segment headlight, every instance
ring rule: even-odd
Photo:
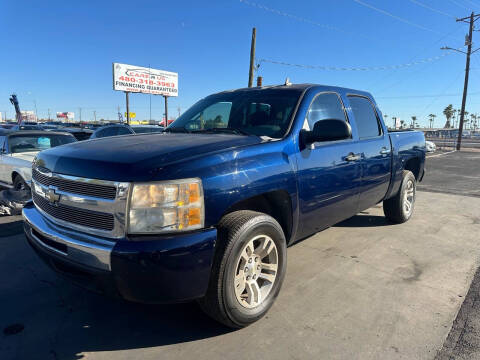
[[[128,232],[132,234],[147,233],[156,233],[182,231],[198,229],[204,227],[204,202],[202,184],[200,179],[186,179],[180,180],[139,184],[134,184],[132,189],[129,209],[128,224]]]

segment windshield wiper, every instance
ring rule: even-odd
[[[237,128],[225,127],[226,128],[220,127],[213,127],[215,128],[210,128],[191,131],[194,133],[222,133],[220,132],[227,133],[231,133],[241,135],[251,136],[252,134],[249,133],[243,130]]]

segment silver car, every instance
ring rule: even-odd
[[[32,162],[38,152],[49,148],[74,142],[76,141],[74,136],[68,133],[58,132],[34,131],[23,130],[21,131],[6,131],[0,132],[0,185],[18,190],[27,189],[30,187],[31,179],[31,170]]]

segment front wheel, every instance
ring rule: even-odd
[[[28,185],[23,179],[20,175],[16,175],[13,182],[13,189],[16,191],[30,191],[30,187]]]
[[[391,221],[398,224],[403,223],[409,220],[413,213],[416,196],[416,180],[414,175],[411,171],[403,170],[403,176],[402,183],[398,192],[397,195],[383,202],[383,208],[385,216]]]
[[[244,327],[258,320],[265,315],[274,302],[280,290],[286,271],[286,241],[282,228],[275,219],[265,214],[252,211],[236,211],[225,216],[220,222],[218,228],[218,244],[214,260],[209,287],[206,296],[199,302],[204,311],[213,318],[227,326],[234,328]]]

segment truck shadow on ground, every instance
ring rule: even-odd
[[[384,216],[380,216],[365,214],[360,214],[354,216],[335,225],[332,227],[368,227],[389,226],[393,225]]]
[[[0,326],[5,346],[0,346],[0,359],[25,358],[81,359],[84,353],[149,348],[188,342],[218,336],[232,331],[206,316],[195,302],[171,305],[148,305],[131,303],[106,297],[89,292],[72,284],[56,274],[41,261],[27,243],[22,230],[22,222],[12,218],[8,223],[0,223],[0,247],[4,253],[0,266],[0,273],[12,274],[0,282]],[[12,334],[9,333],[12,328],[21,330]]]
[[[23,231],[23,221],[21,220],[11,221],[13,222],[4,223],[0,224],[0,237],[15,236],[13,235],[21,234]],[[6,215],[5,218],[9,218]]]

